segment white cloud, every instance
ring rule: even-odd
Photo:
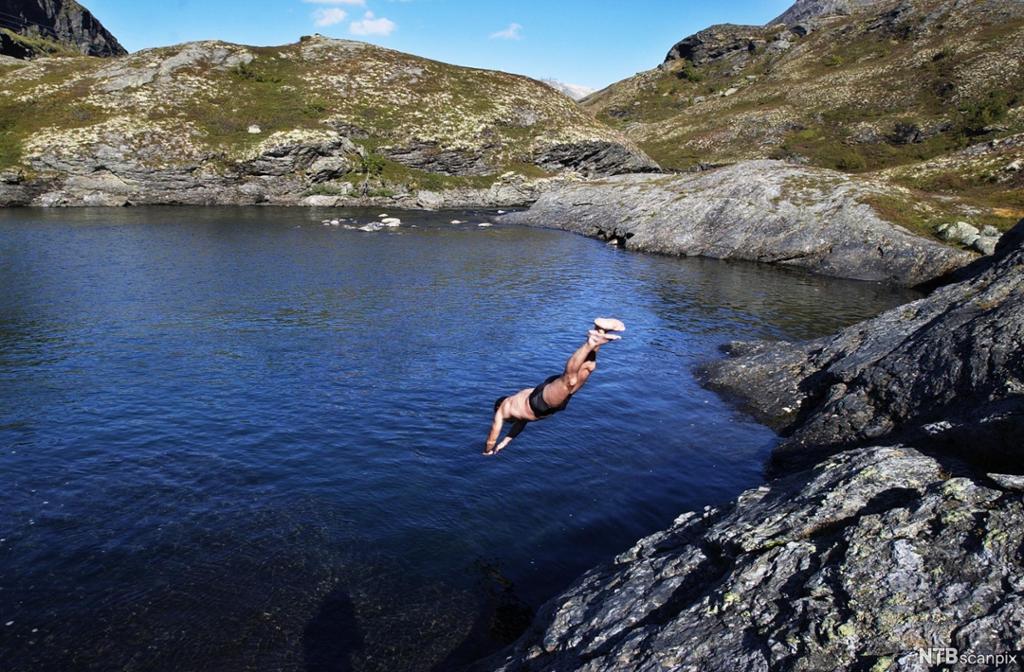
[[[361,7],[365,5],[366,0],[302,0],[303,2],[308,4],[329,5],[336,5],[359,6]]]
[[[362,20],[354,21],[350,24],[350,32],[354,35],[366,36],[371,35],[387,36],[391,34],[397,26],[394,22],[384,17],[376,18],[373,12],[366,11]]]
[[[345,20],[347,14],[345,10],[337,8],[316,9],[313,13],[314,24],[319,27],[325,27],[334,25],[340,23]]]
[[[522,29],[521,25],[517,23],[510,23],[505,29],[492,33],[489,38],[494,39],[518,40],[522,37],[521,33]]]

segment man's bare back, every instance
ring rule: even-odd
[[[621,321],[609,318],[597,318],[594,323],[594,328],[588,332],[588,340],[569,359],[562,374],[550,377],[539,386],[522,390],[512,395],[498,399],[495,403],[495,413],[483,455],[492,455],[504,449],[525,427],[527,423],[539,420],[565,408],[571,398],[586,382],[596,368],[596,354],[602,345],[622,337],[608,332],[625,331],[625,326]],[[507,436],[497,443],[504,421],[512,421],[513,425]]]

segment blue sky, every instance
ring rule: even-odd
[[[134,0],[82,0],[129,50],[213,38],[253,45],[273,45],[294,42],[300,35],[315,33],[362,40],[430,58],[463,65],[496,69],[598,88],[659,64],[674,42],[714,23],[764,23],[784,11],[793,0],[748,0],[701,2],[694,0],[527,0],[508,2],[453,0],[167,0],[159,3]]]

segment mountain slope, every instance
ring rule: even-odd
[[[587,175],[653,170],[657,167],[629,141],[544,84],[524,77],[449,65],[358,42],[316,37],[281,47],[249,47],[212,41],[142,51],[110,62],[84,58],[49,58],[0,68],[0,170],[7,167],[7,202],[74,204],[97,199],[101,202],[293,202],[305,195],[389,196],[415,189],[489,186],[508,170],[533,178],[574,170]],[[4,202],[4,180],[0,180],[0,202]]]
[[[0,54],[21,58],[27,58],[46,54],[66,52],[105,57],[123,55],[127,53],[114,36],[85,8],[74,0],[0,0]]]
[[[821,17],[849,14],[856,11],[868,8],[874,5],[880,4],[880,0],[799,0],[785,12],[767,25],[782,23],[788,25],[793,25],[806,20]]]
[[[841,10],[853,12],[847,16],[822,16],[790,26],[715,26],[675,44],[662,66],[615,84],[581,102],[604,121],[620,128],[665,168],[680,169],[759,158],[780,158],[853,172],[893,168],[946,156],[970,146],[1024,132],[1024,3],[1014,0],[879,0],[859,9],[852,3],[799,2],[783,19]],[[1019,170],[1012,168],[1024,152],[1002,152],[1002,163],[976,162],[966,156],[947,172],[931,173],[926,183],[900,172],[903,185],[936,193],[939,200],[952,196],[967,199],[967,206],[990,211],[997,207],[1010,212],[992,216],[1003,229],[1024,214]]]

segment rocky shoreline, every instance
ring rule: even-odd
[[[356,187],[337,193],[316,193],[315,184],[309,182],[288,165],[280,173],[224,175],[206,174],[194,168],[165,171],[155,174],[135,174],[131,178],[102,171],[62,177],[59,182],[31,179],[19,171],[0,172],[0,207],[122,207],[152,205],[245,206],[267,205],[305,207],[383,207],[426,210],[487,208],[516,208],[529,206],[548,183],[566,178],[528,179],[518,174],[501,175],[487,188],[418,189],[402,186],[389,195],[361,195]],[[310,169],[317,169],[315,160],[310,163]]]
[[[586,573],[574,586],[544,606],[520,641],[474,668],[506,671],[547,670],[842,670],[931,670],[921,652],[950,646],[962,655],[986,656],[983,669],[1018,669],[1024,650],[1024,549],[1024,476],[1020,476],[1024,424],[1024,220],[1001,241],[996,253],[958,272],[956,280],[927,297],[826,338],[804,343],[733,344],[734,358],[710,365],[705,373],[709,385],[744,400],[748,407],[784,433],[776,453],[775,478],[724,506],[681,515],[669,529],[644,539],[609,564]]]
[[[973,254],[915,234],[888,220],[872,206],[873,199],[892,192],[894,187],[862,180],[835,171],[797,166],[779,161],[760,160],[743,162],[710,171],[678,175],[625,175],[596,180],[557,183],[544,191],[528,211],[506,215],[501,221],[558,228],[606,240],[631,250],[678,255],[755,261],[800,268],[825,275],[914,286],[944,275],[970,262]]]

